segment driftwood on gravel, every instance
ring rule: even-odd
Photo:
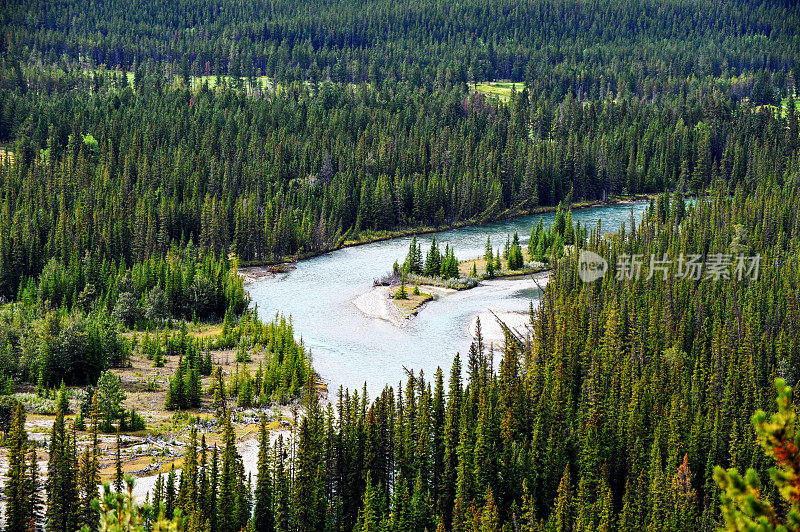
[[[373,286],[394,286],[400,284],[401,280],[400,276],[396,272],[392,271],[381,277],[373,280]]]
[[[144,468],[133,472],[132,473],[137,476],[146,476],[155,471],[160,470],[161,464],[159,461],[154,463],[150,464]]]
[[[494,317],[501,329],[506,335],[507,340],[514,342],[518,348],[524,348],[526,340],[524,336],[519,332],[515,330],[510,327],[502,320],[489,308],[489,311]]]
[[[176,440],[170,443],[165,441],[160,438],[152,437],[149,436],[141,443],[154,445],[158,447],[168,449],[173,446],[181,447],[185,447],[185,444]]]

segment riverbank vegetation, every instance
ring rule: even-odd
[[[504,523],[517,523],[521,530],[709,530],[747,518],[783,522],[792,503],[789,484],[796,455],[791,446],[794,401],[784,383],[796,383],[796,330],[792,309],[798,281],[796,268],[800,195],[794,183],[774,183],[749,190],[739,187],[731,194],[721,186],[709,200],[684,208],[680,197],[659,196],[640,223],[606,239],[596,228],[578,245],[606,257],[681,251],[709,256],[730,251],[762,256],[758,277],[701,275],[699,279],[682,278],[675,264],[668,277],[615,275],[623,265],[612,260],[612,272],[592,284],[577,279],[577,255],[567,254],[557,260],[541,305],[531,311],[529,337],[523,340],[510,331],[501,350],[485,345],[479,330],[465,358],[455,357],[447,383],[441,368],[430,379],[411,371],[402,389],[385,388],[372,402],[358,392],[341,390],[337,401],[323,409],[314,393],[305,394],[305,413],[290,444],[281,438],[272,446],[262,428],[258,475],[248,484],[239,463],[228,409],[217,412],[222,435],[219,447],[204,446],[199,435],[190,437],[185,481],[166,479],[152,501],[187,520],[216,520],[215,530],[225,529],[223,514],[236,530],[248,524],[260,530],[388,529],[422,530],[440,527],[451,530],[502,529]],[[737,470],[750,467],[746,483],[759,489],[748,499],[741,491]],[[773,380],[777,377],[779,412],[767,423],[767,414],[750,415],[759,408],[774,412]],[[773,456],[784,474],[766,475]],[[764,504],[747,504],[755,496]]]
[[[409,289],[406,285],[404,278],[399,287],[394,291],[393,296],[394,303],[404,318],[407,318],[416,315],[421,307],[434,299],[433,295],[429,293],[421,291],[418,284],[414,284],[413,289]]]
[[[422,257],[422,249],[414,236],[409,246],[409,250],[405,260],[400,267],[396,262],[392,270],[406,274],[415,274],[421,276],[432,278],[440,278],[446,280],[458,276],[458,261],[455,257],[454,251],[447,243],[443,254],[435,236],[431,239],[431,246],[426,255],[424,261]]]
[[[485,253],[481,258],[458,261],[455,256],[455,251],[447,244],[443,254],[434,236],[431,241],[431,246],[424,258],[421,246],[417,241],[416,235],[412,238],[407,255],[402,265],[395,261],[393,269],[395,279],[401,279],[404,284],[407,278],[419,283],[445,286],[449,288],[464,289],[476,286],[478,281],[484,279],[516,277],[537,273],[547,270],[550,264],[564,255],[565,250],[573,249],[580,243],[584,242],[588,236],[587,228],[573,222],[571,209],[565,209],[559,202],[552,226],[543,227],[542,219],[532,228],[526,255],[517,233],[508,236],[502,249],[493,249],[491,238],[487,237]]]

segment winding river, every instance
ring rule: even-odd
[[[538,301],[539,291],[531,278],[487,281],[473,289],[445,295],[423,307],[417,316],[401,327],[380,319],[367,317],[352,303],[355,298],[371,289],[373,280],[387,273],[396,259],[402,263],[412,238],[403,237],[342,249],[298,262],[295,270],[256,280],[247,286],[261,318],[268,319],[279,313],[291,316],[295,332],[311,350],[316,371],[328,381],[329,399],[335,401],[338,388],[361,389],[366,383],[369,395],[374,397],[386,384],[395,386],[406,378],[404,368],[423,371],[430,378],[440,365],[447,376],[455,352],[465,353],[471,341],[471,327],[477,316],[481,317],[488,340],[500,340],[492,331],[494,320],[489,311],[505,317],[527,312],[531,301]],[[533,215],[435,233],[442,247],[449,242],[460,260],[478,257],[483,254],[488,235],[495,249],[503,247],[509,234],[517,232],[526,249],[531,229],[541,216],[545,225],[552,223],[555,214]],[[593,228],[599,221],[604,232],[617,231],[623,222],[629,225],[632,210],[638,224],[647,202],[580,209],[573,212],[573,219]],[[426,253],[434,233],[418,236],[418,241]]]
[[[260,316],[267,319],[279,313],[292,317],[296,335],[300,335],[311,350],[316,371],[328,381],[330,401],[336,401],[339,386],[360,390],[366,382],[370,398],[377,394],[386,384],[395,386],[406,378],[404,368],[423,371],[430,379],[439,365],[448,374],[455,352],[465,353],[470,344],[475,317],[481,316],[486,341],[501,339],[490,310],[503,317],[523,321],[531,303],[538,301],[539,291],[531,278],[486,281],[474,289],[447,294],[423,307],[417,316],[400,327],[382,319],[366,317],[352,302],[355,298],[371,290],[373,280],[387,273],[395,260],[403,261],[411,239],[404,237],[339,250],[299,262],[296,269],[259,280],[247,285]],[[435,233],[442,246],[448,242],[461,260],[483,255],[487,236],[491,237],[494,249],[504,246],[507,236],[517,231],[522,242],[527,245],[531,227],[539,222],[540,214]],[[638,224],[647,203],[585,208],[573,212],[573,220],[595,227],[600,220],[604,232],[616,231],[624,223],[629,223],[632,208]],[[237,450],[242,456],[246,474],[256,475],[258,444],[256,437],[237,442]],[[138,478],[133,492],[140,501],[153,489],[157,475]],[[417,237],[426,252],[434,233]],[[554,213],[541,215],[545,226],[553,222]],[[274,442],[279,432],[270,434]]]

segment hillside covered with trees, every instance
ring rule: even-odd
[[[175,76],[226,75],[248,79],[267,75],[278,83],[307,80],[380,84],[384,81],[406,80],[430,87],[490,79],[508,79],[527,82],[531,88],[558,97],[573,92],[593,98],[618,90],[650,96],[647,77],[657,84],[667,75],[680,79],[737,76],[743,72],[789,72],[797,63],[799,50],[797,40],[798,6],[788,1],[653,1],[552,0],[519,3],[508,0],[472,0],[453,5],[429,0],[408,5],[382,0],[357,2],[314,0],[300,5],[290,1],[254,1],[184,0],[156,5],[145,1],[104,0],[85,10],[65,0],[40,1],[8,3],[1,16],[6,31],[3,46],[8,56],[35,63],[71,65],[92,64],[133,71],[144,62],[163,66]]]
[[[165,517],[183,520],[187,530],[415,530],[677,530],[714,530],[720,524],[764,520],[764,524],[783,522],[790,507],[797,512],[792,485],[798,460],[794,428],[795,397],[784,386],[797,382],[797,238],[800,198],[796,185],[771,183],[749,191],[739,186],[731,197],[723,190],[689,208],[665,195],[654,201],[642,224],[605,240],[595,231],[578,246],[613,258],[628,253],[686,252],[706,255],[734,248],[763,257],[757,282],[748,277],[684,279],[608,276],[592,285],[577,279],[576,253],[559,258],[541,306],[530,313],[531,336],[522,340],[510,333],[502,350],[485,345],[479,331],[468,353],[455,357],[447,379],[441,369],[431,377],[411,372],[403,388],[386,388],[373,402],[357,391],[340,390],[339,399],[323,408],[314,392],[304,395],[305,414],[288,442],[281,436],[272,446],[262,421],[258,475],[247,480],[236,449],[230,411],[220,402],[221,446],[209,446],[193,432],[180,484],[172,473],[157,485],[148,519],[152,522],[161,507]],[[58,518],[91,525],[96,517],[58,507]],[[61,481],[57,484],[79,505],[84,488]],[[778,379],[778,412],[770,422],[763,412],[750,419],[754,411],[775,412],[774,379]],[[766,475],[773,458],[779,462],[781,474]],[[29,508],[30,495],[19,499],[22,508]],[[751,467],[745,482],[737,473]],[[29,478],[24,465],[18,478]]]

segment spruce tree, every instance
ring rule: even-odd
[[[267,420],[265,415],[261,420],[259,431],[259,451],[257,477],[254,497],[255,501],[253,517],[253,525],[256,530],[267,532],[274,532],[275,526],[273,515],[273,495],[272,480],[270,472],[270,461],[269,434],[267,430]]]
[[[359,517],[356,529],[360,532],[380,532],[381,515],[378,513],[379,497],[378,491],[372,482],[371,475],[367,474],[366,485],[361,503],[361,508],[359,511]]]
[[[74,439],[71,440],[65,422],[65,416],[68,404],[66,386],[62,383],[56,405],[56,416],[51,433],[48,467],[47,488],[47,515],[46,528],[47,532],[74,532],[77,528],[78,493],[76,487],[76,461]]]
[[[30,508],[31,522],[38,523],[41,517],[41,510],[42,502],[39,470],[36,444],[31,444],[30,449],[29,478]]]
[[[299,530],[310,531],[323,529],[325,514],[324,487],[325,480],[322,459],[323,418],[318,399],[317,392],[311,382],[306,388],[304,404],[305,408],[305,415],[300,422],[297,437],[297,447],[295,461],[295,473],[292,497],[295,523]]]
[[[234,532],[238,530],[236,526],[236,506],[237,502],[236,491],[237,473],[236,469],[238,456],[235,445],[235,433],[230,418],[230,413],[227,413],[223,420],[222,456],[217,505],[217,513],[219,517],[217,524],[221,532]]]
[[[490,278],[494,277],[495,269],[495,263],[494,256],[491,245],[490,237],[487,237],[486,248],[484,256],[485,264],[485,272],[487,277]]]
[[[173,519],[176,507],[176,477],[175,468],[173,463],[167,477],[165,489],[165,517],[168,519]]]
[[[207,511],[209,515],[208,520],[212,531],[218,530],[217,525],[218,526],[220,515],[218,511],[219,495],[219,453],[216,444],[214,444],[210,476],[210,487],[209,498],[207,506]]]
[[[123,483],[124,479],[122,466],[121,453],[121,443],[120,432],[118,428],[116,436],[115,453],[115,471],[114,488],[116,492],[121,493],[123,488]]]
[[[98,431],[100,424],[99,389],[93,394],[90,422],[91,439],[90,444],[85,447],[81,457],[79,476],[81,482],[80,491],[80,508],[79,523],[94,531],[97,527],[97,514],[92,505],[92,501],[98,497],[98,488],[100,481],[98,453],[99,455],[99,444]]]
[[[14,411],[11,427],[7,439],[7,446],[8,468],[6,475],[8,479],[5,485],[5,495],[6,499],[5,512],[6,530],[10,532],[23,532],[27,530],[33,518],[33,510],[31,498],[33,494],[30,488],[30,479],[25,457],[28,444],[25,426],[25,411],[21,403],[17,402]]]

